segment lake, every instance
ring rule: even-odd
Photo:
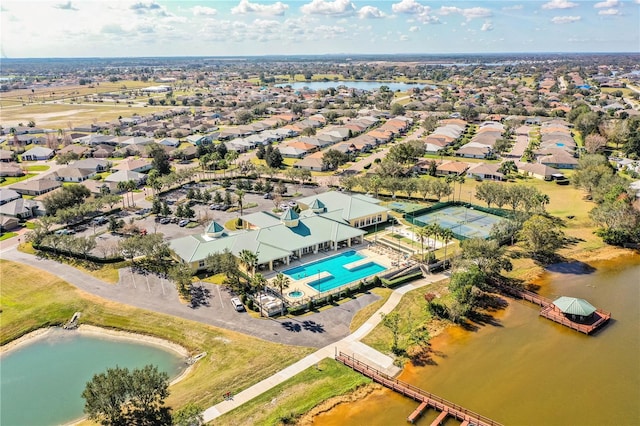
[[[178,376],[186,367],[184,358],[173,352],[155,345],[138,343],[133,341],[87,335],[79,332],[55,329],[43,336],[0,356],[2,371],[0,378],[0,424],[13,426],[54,425],[67,423],[83,416],[84,400],[81,396],[87,382],[96,374],[116,366],[132,368],[140,368],[148,364],[156,365],[160,371],[166,371],[172,379]]]
[[[506,425],[637,425],[640,420],[640,308],[640,255],[617,260],[592,264],[593,270],[558,265],[544,274],[538,282],[541,294],[552,299],[564,295],[584,298],[594,305],[612,313],[612,321],[593,336],[587,336],[540,317],[538,307],[523,301],[509,300],[510,307],[496,316],[498,326],[482,326],[476,333],[453,327],[432,341],[435,365],[405,368],[399,379],[408,382]],[[378,425],[405,424],[407,416],[417,407],[417,403],[385,389],[352,404],[343,404],[315,418],[315,425]],[[428,425],[438,415],[430,409],[417,424]],[[459,424],[452,420],[446,424]]]
[[[299,82],[277,85],[280,87],[290,86],[294,89],[302,89],[306,87],[311,90],[325,90],[331,88],[336,88],[339,86],[343,86],[360,90],[372,91],[377,90],[382,86],[386,86],[393,91],[406,91],[413,88],[418,88],[423,89],[429,85],[423,84],[419,84],[392,82],[362,81],[330,81],[324,82],[314,81],[312,82]]]

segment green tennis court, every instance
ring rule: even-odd
[[[489,237],[493,225],[503,220],[504,218],[477,210],[472,207],[468,208],[463,206],[448,206],[419,216],[414,219],[414,223],[419,226],[435,223],[439,224],[441,227],[450,229],[455,233],[463,237],[468,238],[480,237],[485,239]]]

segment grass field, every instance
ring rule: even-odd
[[[194,402],[206,407],[221,401],[224,392],[229,391],[236,393],[258,382],[312,352],[310,348],[288,346],[267,342],[241,334],[166,315],[135,308],[104,300],[78,290],[67,283],[44,271],[17,263],[0,260],[0,269],[2,273],[2,286],[0,290],[0,307],[2,311],[2,327],[0,331],[0,343],[4,344],[38,328],[65,323],[75,312],[82,312],[82,323],[160,337],[182,345],[192,353],[207,352],[207,356],[196,363],[192,372],[183,380],[170,388],[171,394],[167,401],[168,405],[177,408],[188,402]]]
[[[335,361],[327,358],[321,361],[317,367],[311,367],[254,399],[215,420],[214,424],[218,426],[261,425],[294,424],[294,420],[328,398],[348,393],[367,383],[371,383],[371,380]]]
[[[0,235],[0,241],[3,241],[9,239],[18,235],[17,233],[13,232],[8,232]]]
[[[50,166],[44,165],[33,165],[29,166],[26,166],[25,169],[30,172],[41,172],[49,170]]]
[[[10,125],[21,123],[25,124],[32,120],[39,126],[57,129],[69,129],[69,123],[73,126],[90,124],[94,122],[110,121],[121,117],[130,117],[136,114],[145,115],[172,107],[168,106],[128,106],[122,103],[68,104],[59,103],[55,104],[44,104],[41,103],[7,107],[3,107],[0,111],[3,121],[3,125]]]
[[[23,176],[15,177],[5,177],[3,182],[0,183],[0,186],[5,186],[13,184],[27,179],[37,175],[34,173],[28,173]]]

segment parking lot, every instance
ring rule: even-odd
[[[195,215],[188,225],[182,227],[177,223],[179,219],[172,215],[170,223],[161,223],[160,218],[150,212],[151,203],[146,200],[138,200],[135,208],[118,213],[116,218],[123,220],[127,224],[133,224],[147,233],[162,233],[165,241],[193,234],[202,233],[207,225],[214,220],[224,226],[227,222],[240,216],[240,210],[236,210],[237,202],[227,211],[211,209],[212,201],[206,204],[198,203],[192,205]],[[252,207],[242,209],[244,214],[262,211],[272,211],[279,205],[295,204],[296,199],[306,197],[326,190],[326,188],[296,185],[295,188],[288,185],[288,193],[298,192],[295,197],[285,195],[280,199],[265,199],[264,194],[246,193],[243,198],[243,205]],[[106,257],[114,255],[117,249],[118,243],[122,236],[111,234],[108,230],[108,221],[102,224],[90,223],[75,228],[77,236],[96,236],[97,247],[90,252],[94,255],[100,257]],[[183,188],[163,194],[162,198],[169,201],[171,209],[175,213],[176,203],[185,201],[188,188]],[[218,191],[224,196],[224,188],[203,185],[198,188],[201,190]],[[229,189],[234,199],[236,199],[233,189]]]

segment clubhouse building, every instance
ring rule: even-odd
[[[360,229],[388,221],[388,210],[379,204],[380,200],[362,195],[346,195],[340,192],[327,192],[298,200],[301,209],[301,213],[296,213],[292,207],[278,216],[268,212],[259,212],[241,216],[243,229],[228,233],[218,222],[212,222],[202,235],[192,235],[175,239],[168,244],[178,258],[191,266],[194,271],[204,269],[207,256],[214,253],[221,253],[227,250],[237,256],[245,249],[256,254],[258,258],[258,269],[265,269],[271,271],[278,266],[289,265],[290,261],[323,251],[336,251],[341,248],[361,243],[366,232]]]

